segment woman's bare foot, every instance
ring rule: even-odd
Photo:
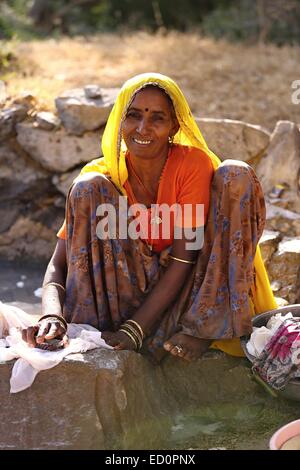
[[[181,333],[177,333],[164,343],[164,349],[171,353],[172,355],[181,357],[188,361],[192,361],[196,360],[202,356],[208,349],[212,341],[213,340],[207,339],[202,339]]]

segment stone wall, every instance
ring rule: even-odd
[[[170,355],[157,367],[144,357],[131,351],[118,352],[98,349],[84,354],[72,354],[56,367],[39,373],[31,387],[16,394],[9,394],[9,381],[13,363],[0,363],[0,388],[1,398],[0,421],[0,450],[33,449],[63,450],[94,449],[169,449],[208,448],[226,444],[227,448],[243,448],[252,432],[259,441],[263,429],[267,429],[269,438],[281,423],[291,420],[291,411],[295,414],[298,404],[288,411],[279,400],[271,399],[259,385],[251,379],[249,364],[246,359],[231,357],[219,352],[209,352],[201,360],[190,363]],[[258,448],[267,448],[267,439],[263,446]]]
[[[101,135],[117,94],[118,89],[102,89],[93,84],[86,87],[65,92],[55,100],[56,114],[38,111],[38,100],[31,95],[25,94],[14,100],[3,102],[0,111],[0,258],[11,259],[15,258],[42,260],[49,259],[56,242],[56,232],[64,219],[65,196],[72,181],[86,162],[101,156]],[[261,127],[242,122],[223,119],[196,119],[209,145],[222,159],[231,158],[246,161],[255,169],[263,185],[267,202],[267,231],[260,242],[275,294],[291,303],[300,301],[300,203],[299,193],[300,137],[299,128],[295,123],[287,121],[278,122],[272,134]]]

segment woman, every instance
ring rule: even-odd
[[[43,287],[43,317],[36,326],[25,331],[23,336],[32,346],[45,344],[45,340],[63,337],[62,344],[66,342],[66,322],[88,323],[102,331],[105,341],[116,349],[146,350],[158,361],[168,352],[188,360],[198,359],[210,347],[217,347],[235,355],[241,354],[238,338],[251,332],[251,315],[276,307],[257,244],[263,230],[265,215],[264,199],[260,185],[252,169],[244,163],[230,160],[222,163],[208,148],[198,128],[182,93],[174,81],[162,74],[141,74],[126,82],[120,92],[106,126],[102,141],[103,157],[85,166],[69,191],[66,207],[66,221],[58,234],[59,240],[46,272]],[[177,205],[169,224],[170,233],[164,234],[165,221],[163,212],[158,208],[160,204]],[[131,212],[124,212],[123,196],[127,196]],[[107,207],[115,209],[117,216],[105,216]],[[204,206],[202,221],[195,210]],[[109,221],[109,236],[105,238],[104,226]],[[123,236],[124,220],[130,236]],[[199,243],[205,225],[204,244]],[[192,213],[186,209],[190,205]],[[117,228],[110,223],[115,221]]]

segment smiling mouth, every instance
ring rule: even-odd
[[[144,140],[133,138],[133,142],[134,142],[140,145],[149,145],[151,142],[151,140]]]

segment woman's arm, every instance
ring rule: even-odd
[[[65,297],[65,293],[63,289],[55,285],[48,283],[54,283],[62,285],[64,288],[67,271],[65,240],[59,239],[58,241],[52,257],[49,263],[45,274],[43,283],[42,306],[42,315],[62,315],[63,305]]]
[[[52,257],[49,263],[45,274],[43,283],[42,306],[42,315],[58,316],[62,316],[63,306],[65,296],[65,292],[63,289],[55,284],[65,287],[65,282],[67,270],[66,255],[65,240],[59,239]],[[55,318],[42,320],[36,325],[23,330],[22,333],[23,340],[27,341],[30,346],[34,347],[43,345],[47,341],[58,337],[62,338],[62,343],[59,347],[63,346],[68,341],[65,335],[66,329],[63,323],[54,317]],[[54,345],[52,349],[58,349]],[[48,283],[54,283],[54,285]]]
[[[185,281],[194,264],[184,263],[176,260],[170,259],[169,265],[160,280],[149,294],[141,307],[137,310],[132,319],[138,322],[147,337],[152,331],[152,329],[163,313],[171,304],[176,298],[183,286]],[[195,260],[199,252],[198,250],[186,250],[186,243],[192,240],[186,240],[183,235],[181,239],[175,239],[172,248],[172,256],[184,260],[191,261]]]
[[[172,303],[176,298],[184,285],[184,283],[193,266],[191,263],[185,263],[171,259],[170,262],[164,274],[147,297],[145,301],[142,305],[135,313],[131,319],[137,322],[141,327],[146,337],[152,333],[153,329],[165,311]],[[174,239],[172,250],[172,256],[187,261],[195,261],[200,250],[188,250],[185,245],[194,241],[185,237],[183,232],[181,239]],[[103,334],[104,340],[117,349],[135,349],[131,339],[121,331],[113,334],[106,332]]]

